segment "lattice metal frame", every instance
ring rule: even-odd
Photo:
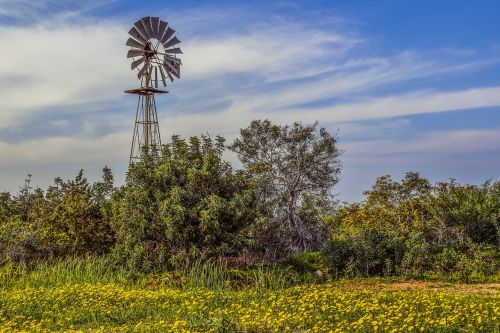
[[[130,163],[141,161],[144,147],[149,150],[149,154],[155,151],[160,151],[161,147],[161,138],[160,133],[154,92],[150,94],[140,94],[138,98],[137,110],[130,154]]]

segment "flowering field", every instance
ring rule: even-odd
[[[0,332],[48,332],[52,331],[83,332],[293,332],[500,332],[500,286],[495,284],[470,286],[421,283],[401,283],[385,284],[359,281],[351,282],[304,285],[276,291],[213,291],[205,289],[183,290],[159,287],[143,287],[123,286],[117,283],[99,284],[68,284],[50,287],[0,289]]]

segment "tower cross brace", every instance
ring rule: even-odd
[[[145,148],[148,153],[157,152],[161,151],[161,138],[159,128],[158,117],[156,108],[155,95],[157,93],[167,93],[168,91],[158,89],[149,87],[143,87],[135,89],[127,90],[124,92],[138,95],[137,109],[130,153],[129,163],[140,162]]]

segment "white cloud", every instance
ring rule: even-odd
[[[246,102],[245,107],[241,107],[244,103],[235,102],[231,108],[219,112],[188,114],[181,114],[163,117],[161,122],[168,125],[168,129],[184,134],[195,134],[209,130],[231,135],[237,132],[240,127],[245,127],[252,119],[268,119],[280,123],[287,123],[295,121],[311,122],[318,121],[324,124],[339,125],[342,132],[342,123],[364,120],[403,116],[426,113],[440,112],[487,107],[500,105],[500,87],[492,87],[450,92],[419,92],[398,96],[370,99],[356,103],[339,104],[331,107],[293,109],[295,110],[261,111],[265,110],[276,110],[277,106],[284,106],[288,103],[296,103],[295,96],[275,96],[276,100],[263,94],[261,99],[255,98],[251,101]],[[271,106],[266,109],[264,100],[268,101]]]
[[[60,162],[72,164],[76,168],[82,164],[96,163],[100,164],[119,161],[128,155],[129,145],[129,132],[125,133],[114,133],[96,139],[76,137],[52,137],[27,141],[20,143],[11,144],[6,142],[0,142],[0,156],[5,157],[0,160],[0,167],[24,166],[37,165],[52,165]]]
[[[75,3],[73,0],[0,0],[0,18],[4,17],[15,20],[23,25],[28,25],[42,21],[54,21],[58,19],[79,18],[85,13],[112,3],[117,0],[81,0]]]
[[[444,156],[460,154],[478,153],[491,151],[500,150],[500,129],[483,130],[463,130],[443,131],[433,132],[408,139],[387,139],[363,141],[349,142],[343,143],[343,147],[349,155],[365,156],[369,158],[375,157],[381,159],[386,159],[388,154],[403,154],[426,153],[433,156]]]
[[[300,118],[349,121],[354,119],[384,117],[399,112],[400,106],[406,111],[409,107],[398,102],[399,96],[331,107],[307,109],[297,109],[296,105],[311,103],[351,94],[367,92],[382,85],[440,74],[456,72],[487,65],[489,61],[483,60],[451,66],[419,59],[415,52],[406,52],[390,57],[369,57],[356,55],[356,47],[366,41],[343,34],[307,27],[298,23],[273,26],[261,25],[246,32],[230,32],[224,35],[197,37],[183,43],[184,55],[183,79],[174,87],[167,103],[177,111],[185,113],[203,109],[206,105],[231,105],[228,110],[218,109],[225,119],[235,117],[247,120],[264,115],[276,119]],[[2,102],[0,116],[0,128],[7,128],[57,107],[67,106],[66,112],[79,112],[81,104],[116,101],[124,96],[122,90],[137,84],[134,74],[129,71],[129,60],[125,58],[126,25],[111,19],[103,20],[68,17],[63,13],[32,25],[0,26],[0,33],[3,37],[0,48],[3,58],[0,64],[0,98]],[[439,102],[448,103],[444,100],[436,100],[434,109],[428,106],[429,113],[440,109]],[[411,100],[413,95],[405,95],[401,101]],[[466,105],[485,103],[480,101],[468,101]],[[216,112],[205,117],[217,118]],[[396,107],[387,110],[386,105]],[[418,94],[412,99],[420,100]]]
[[[417,114],[480,108],[496,106],[500,106],[500,87],[485,87],[459,91],[443,92],[415,92],[394,96],[366,99],[356,103],[336,105],[331,107],[316,108],[307,112],[310,118],[317,119],[322,119],[325,121],[351,121],[373,119]],[[301,114],[305,111],[296,109],[291,114]]]
[[[451,64],[415,51],[402,51],[391,55],[369,54],[370,38],[347,34],[341,30],[327,30],[300,22],[282,21],[276,24],[257,22],[247,29],[205,34],[187,34],[184,40],[182,28],[178,33],[184,53],[182,80],[174,83],[168,95],[157,100],[163,139],[175,132],[185,136],[203,133],[221,134],[230,139],[253,119],[268,118],[279,123],[320,121],[324,125],[340,129],[340,135],[355,135],[370,130],[373,141],[344,143],[346,152],[359,159],[367,153],[396,154],[414,152],[428,156],[458,151],[475,152],[498,148],[498,131],[458,131],[434,133],[416,141],[383,140],[386,131],[399,132],[410,126],[407,120],[390,120],[375,128],[357,123],[358,121],[500,105],[500,87],[483,87],[451,91],[421,90],[381,95],[378,89],[421,79],[461,74],[491,65],[496,59],[477,59]],[[32,18],[34,23],[5,26],[0,26],[2,60],[0,64],[0,131],[49,115],[55,132],[15,142],[0,141],[0,167],[3,171],[2,178],[11,189],[10,175],[37,170],[43,172],[57,165],[65,165],[63,172],[71,174],[81,167],[101,166],[105,163],[122,170],[127,164],[135,103],[132,96],[125,96],[122,90],[135,86],[137,81],[125,56],[128,25],[116,19],[96,19],[81,14],[106,2],[101,1],[85,2],[85,7],[60,11],[55,15],[46,15],[48,8],[55,5],[64,8],[68,3],[0,0],[0,16],[21,19],[24,24]],[[177,16],[172,22],[174,27],[220,20],[223,25],[224,15],[199,12]],[[77,114],[82,124],[79,131],[67,136],[57,134],[75,119]],[[85,117],[89,104],[102,107],[101,116]],[[107,107],[112,104],[124,105],[123,114],[110,113]],[[95,127],[110,125],[107,133],[96,135]],[[36,127],[19,127],[19,131],[36,131]],[[54,117],[55,110],[65,110]]]
[[[185,76],[209,79],[229,73],[244,73],[248,72],[260,75],[267,81],[276,81],[277,77],[283,78],[301,77],[319,66],[314,62],[320,62],[324,68],[323,59],[328,56],[330,67],[333,62],[332,54],[338,59],[348,50],[353,48],[359,41],[353,38],[331,32],[305,30],[301,27],[287,26],[285,27],[266,27],[244,34],[229,34],[223,37],[217,36],[209,38],[198,38],[187,42],[183,47],[184,52],[183,59],[185,65]]]
[[[7,83],[12,76],[21,78],[3,86],[0,92],[1,107],[0,118],[0,127],[8,127],[44,110],[51,107],[117,99],[121,96],[124,83],[134,78],[127,71],[127,62],[124,58],[125,48],[118,37],[124,32],[119,26],[103,23],[95,25],[80,26],[72,24],[47,26],[43,25],[20,27],[0,27],[0,33],[3,37],[0,46],[0,52],[3,56],[0,65],[0,78]]]

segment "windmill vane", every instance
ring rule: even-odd
[[[174,35],[175,31],[166,22],[157,17],[146,16],[135,22],[129,32],[129,37],[126,43],[130,48],[127,53],[127,58],[132,58],[131,69],[138,71],[137,76],[141,84],[140,88],[126,90],[125,92],[138,95],[138,103],[130,157],[130,163],[140,161],[145,150],[151,152],[158,152],[161,148],[161,143],[155,99],[155,93],[165,93],[169,91],[157,89],[160,82],[166,88],[168,78],[172,83],[175,78],[180,79],[180,67],[182,63],[178,56],[183,53],[180,48],[175,46],[181,41]]]

